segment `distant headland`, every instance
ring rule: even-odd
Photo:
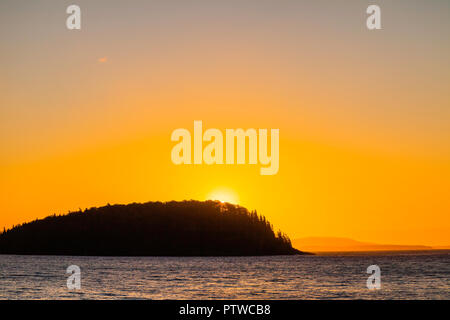
[[[294,247],[311,252],[361,252],[384,251],[422,251],[431,250],[448,249],[448,247],[435,247],[420,245],[403,245],[381,244],[362,242],[347,238],[335,237],[305,237],[307,238],[294,239],[292,242]]]
[[[281,232],[275,233],[271,224],[262,216],[241,206],[215,201],[183,201],[136,203],[125,205],[111,205],[72,212],[65,215],[55,215],[16,226],[0,234],[0,254],[67,255],[114,256],[232,256],[283,255],[306,254],[292,247],[290,239]]]

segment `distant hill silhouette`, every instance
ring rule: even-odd
[[[396,251],[419,250],[432,250],[432,247],[420,245],[401,245],[379,244],[362,242],[347,238],[331,237],[308,237],[293,240],[293,246],[298,249],[305,250],[311,252],[341,252],[374,251]]]
[[[17,226],[0,234],[0,254],[71,255],[126,256],[199,256],[248,255],[280,255],[301,254],[302,252],[293,248],[289,238],[280,232],[275,234],[271,225],[263,216],[258,215],[256,211],[250,212],[245,208],[227,203],[215,201],[187,201],[177,202],[173,201],[164,203],[160,202],[136,203],[125,205],[109,205],[97,208],[92,208],[59,216],[55,215]]]

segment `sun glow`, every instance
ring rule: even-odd
[[[238,204],[238,197],[232,190],[226,189],[217,189],[212,192],[207,196],[207,200],[217,200],[223,203],[227,202],[233,204]]]

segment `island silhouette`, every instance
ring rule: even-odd
[[[65,215],[54,215],[16,226],[0,234],[0,254],[49,255],[129,256],[218,256],[283,255],[306,254],[292,247],[289,237],[279,231],[275,233],[271,224],[264,216],[240,206],[216,201],[184,201],[134,203],[126,205],[109,205],[71,212]]]

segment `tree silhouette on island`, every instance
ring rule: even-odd
[[[275,235],[272,225],[262,216],[255,211],[250,212],[244,207],[217,201],[192,201],[180,201],[162,202],[134,203],[126,205],[109,205],[61,215],[55,215],[17,226],[0,234],[0,254],[70,255],[121,256],[234,256],[267,255],[291,255],[304,253],[292,247],[290,239],[280,231]]]

